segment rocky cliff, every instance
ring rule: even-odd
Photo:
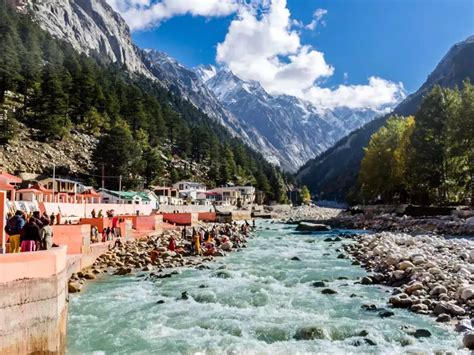
[[[125,66],[129,71],[145,75],[152,76],[140,57],[138,49],[132,41],[129,28],[121,16],[114,11],[104,0],[15,0],[20,9],[26,1],[28,9],[40,26],[56,37],[70,42],[76,50],[89,54],[96,53],[114,63]]]

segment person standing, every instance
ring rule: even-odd
[[[47,250],[51,249],[53,242],[53,229],[51,225],[50,226],[50,221],[44,218],[43,222],[43,226],[41,229],[41,249],[43,250]]]
[[[36,220],[33,216],[25,225],[23,229],[20,237],[21,247],[21,252],[30,252],[35,251],[39,249],[38,247],[41,241],[41,235],[39,226],[36,224]]]
[[[5,228],[5,232],[9,235],[10,253],[20,253],[20,236],[23,229],[25,225],[25,221],[23,218],[23,213],[18,210],[13,217],[9,219]]]
[[[91,216],[92,218],[96,218],[96,212],[94,208],[91,212]]]

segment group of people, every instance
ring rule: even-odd
[[[209,230],[202,227],[198,229],[194,228],[189,228],[183,227],[181,233],[181,240],[187,242],[180,246],[178,246],[174,237],[170,237],[168,245],[168,250],[182,254],[191,255],[200,255],[209,256],[214,255],[218,248],[224,251],[229,251],[234,247],[240,247],[245,243],[245,239],[249,236],[252,228],[246,220],[245,223],[240,226],[235,222],[233,224],[219,225],[213,225]]]
[[[29,215],[22,211],[18,210],[13,216],[8,216],[8,217],[5,227],[5,232],[9,238],[9,249],[10,253],[29,252],[40,250],[46,250],[50,249],[54,246],[53,241],[53,231],[52,226],[58,218],[53,214],[49,217],[45,211],[42,216],[38,210]]]

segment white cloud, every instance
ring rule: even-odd
[[[301,44],[300,34],[291,28],[301,23],[292,19],[285,0],[273,0],[269,6],[259,13],[247,8],[241,8],[236,19],[232,21],[224,41],[218,45],[216,58],[218,62],[227,66],[238,76],[245,80],[256,80],[269,92],[273,94],[288,94],[307,100],[319,106],[330,108],[342,106],[352,108],[370,108],[375,109],[388,104],[394,104],[399,100],[403,90],[403,86],[377,77],[370,77],[368,85],[340,85],[335,89],[323,88],[319,86],[322,80],[333,75],[334,68],[325,61],[324,54],[310,46]],[[314,20],[317,24],[328,11],[319,8],[314,14]]]
[[[403,86],[377,77],[370,77],[367,85],[345,85],[349,76],[344,72],[344,84],[333,89],[321,87],[322,81],[333,75],[335,69],[325,61],[324,54],[311,46],[302,44],[300,34],[296,29],[314,30],[321,25],[325,25],[323,18],[328,12],[324,9],[318,9],[314,12],[312,21],[308,24],[292,19],[286,0],[107,0],[112,7],[121,13],[133,31],[148,29],[175,16],[190,14],[194,16],[217,17],[237,14],[231,23],[224,41],[217,46],[216,60],[231,69],[236,75],[245,80],[257,80],[270,94],[283,94],[292,95],[309,101],[319,106],[330,108],[345,106],[351,108],[370,108],[375,109],[396,103],[404,94]]]
[[[368,85],[339,85],[335,90],[314,86],[305,91],[304,97],[315,104],[326,107],[335,107],[342,106],[354,109],[361,109],[365,108],[378,109],[386,105],[395,103],[404,97],[404,89],[402,83],[395,83],[376,77],[370,77]]]
[[[106,0],[115,10],[119,11],[133,31],[146,29],[158,25],[162,22],[175,16],[190,14],[194,16],[214,17],[225,16],[237,12],[241,5],[241,0],[163,0],[159,1],[149,0]]]
[[[305,26],[306,29],[311,30],[315,30],[319,23],[320,24],[324,26],[326,25],[324,21],[322,20],[324,16],[329,12],[325,9],[318,8],[314,13],[313,15],[313,19],[310,23]]]

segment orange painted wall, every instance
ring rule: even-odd
[[[198,214],[198,219],[199,221],[210,222],[215,222],[216,220],[216,213],[212,212],[201,212],[199,213]]]
[[[164,214],[163,215],[163,219],[164,221],[172,224],[181,225],[191,225],[192,223],[192,218],[191,213],[180,213],[176,214],[170,213],[166,213]]]
[[[51,250],[34,252],[14,253],[10,254],[0,255],[0,266],[1,270],[0,275],[0,283],[2,283],[27,278],[46,278],[58,274],[66,268],[66,259],[67,247],[63,246],[58,248],[52,248]]]
[[[6,216],[6,195],[4,191],[0,191],[0,241],[2,249],[7,247],[3,244],[4,240],[6,245],[6,240],[7,236],[6,236],[4,231]]]
[[[142,216],[136,217],[135,222],[135,229],[138,230],[155,230],[155,217],[156,216],[153,215],[149,216]]]
[[[57,225],[53,226],[53,243],[60,245],[65,245],[68,247],[67,254],[80,254],[84,252],[88,253],[88,249],[90,244],[90,236],[91,224],[84,224],[82,225]]]

